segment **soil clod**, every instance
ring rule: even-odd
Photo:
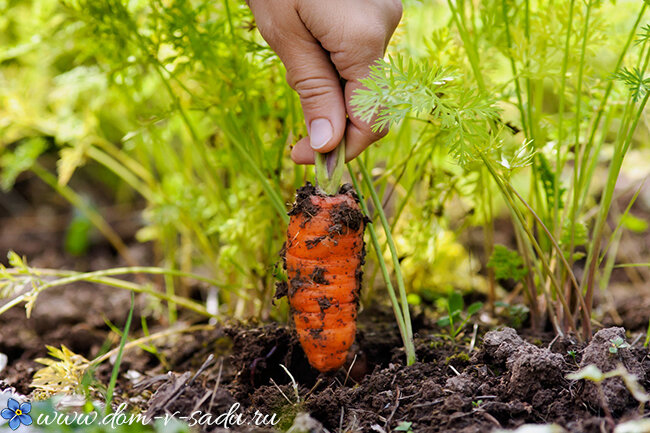
[[[625,328],[612,327],[597,331],[590,343],[584,350],[580,367],[583,368],[589,365],[595,365],[604,373],[616,369],[618,365],[622,364],[628,372],[636,376],[639,381],[643,381],[646,375],[643,367],[630,348],[617,348],[614,354],[610,349],[618,341],[625,341]],[[621,378],[616,377],[605,380],[601,385],[606,402],[603,402],[597,385],[590,381],[585,381],[582,399],[593,407],[602,407],[606,403],[610,411],[616,412],[624,409],[630,404],[634,404],[634,399]]]

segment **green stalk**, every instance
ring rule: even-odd
[[[579,66],[576,100],[575,134],[574,155],[573,178],[573,198],[571,206],[571,214],[570,221],[571,227],[570,232],[569,259],[573,263],[573,252],[575,245],[575,226],[577,218],[577,209],[579,198],[579,192],[580,173],[584,174],[581,162],[583,158],[584,146],[580,142],[580,130],[581,97],[584,68],[584,61],[588,32],[590,13],[591,13],[592,1],[588,0],[583,33]]]
[[[586,263],[587,275],[583,282],[586,287],[585,297],[587,305],[591,311],[598,260],[602,238],[602,234],[613,198],[614,189],[618,178],[624,157],[630,145],[635,131],[650,96],[650,92],[646,92],[645,96],[639,106],[631,127],[626,130],[629,120],[625,121],[620,133],[619,137],[625,134],[625,138],[615,149],[614,155],[609,167],[608,176],[605,190],[599,204],[600,208],[594,228],[592,237],[593,241],[590,246]],[[625,111],[630,107],[629,102]]]
[[[109,384],[107,390],[105,402],[105,414],[110,412],[111,408],[111,403],[113,398],[113,394],[119,372],[125,345],[126,345],[135,307],[135,299],[134,292],[131,292],[131,301],[129,313],[127,319],[118,350],[116,360],[113,367]]]
[[[135,274],[153,274],[170,275],[191,278],[208,283],[227,290],[235,286],[220,283],[208,278],[179,271],[152,267],[129,267],[127,268],[117,268],[100,271],[82,273],[36,268],[28,268],[34,275],[45,276],[55,276],[63,278],[39,285],[33,290],[17,297],[0,308],[0,315],[34,295],[50,288],[82,281],[101,284],[132,291],[136,293],[143,293],[165,301],[173,303],[207,317],[215,317],[207,311],[203,305],[189,299],[175,295],[171,296],[143,285],[108,277],[112,275]],[[15,276],[25,275],[10,269],[4,271]],[[248,299],[245,293],[237,292],[239,296]]]
[[[237,152],[251,168],[265,191],[271,203],[283,221],[288,224],[289,220],[289,217],[286,212],[286,208],[278,192],[273,188],[261,169],[237,138],[229,128],[224,128],[224,131],[233,145],[233,147]]]
[[[530,137],[530,132],[527,127],[526,113],[524,108],[522,95],[518,77],[518,73],[514,59],[511,53],[512,47],[512,42],[510,30],[509,21],[507,14],[507,4],[506,0],[502,0],[502,10],[506,33],[506,38],[508,50],[508,57],[510,64],[516,91],[516,93],[521,120],[522,128],[526,134]]]
[[[555,290],[556,295],[560,301],[565,311],[570,312],[571,311],[561,290],[558,282],[549,264],[543,251],[534,235],[526,224],[526,219],[517,207],[511,194],[514,193],[533,215],[542,228],[543,227],[548,235],[548,231],[539,217],[518,193],[514,189],[508,182],[504,183],[501,178],[495,170],[491,163],[483,153],[479,151],[479,154],[502,193],[507,205],[511,212],[516,218],[515,220],[520,226],[525,233],[536,253],[548,278],[549,278]],[[575,326],[571,320],[570,324],[571,328],[575,330]],[[557,243],[550,237],[554,245],[558,248]]]
[[[600,282],[599,282],[601,290],[608,286],[614,266],[616,261],[618,250],[623,233],[619,228],[621,223],[619,225],[610,237],[607,247],[609,254],[606,255],[607,259],[600,276]],[[605,257],[605,253],[600,258],[598,265],[601,266],[602,262]],[[620,216],[621,222],[624,217]]]
[[[526,79],[527,91],[527,100],[528,122],[529,129],[528,134],[528,139],[534,140],[535,136],[535,131],[532,107],[533,109],[534,100],[531,80],[530,77],[530,60],[527,52],[526,54],[525,66],[528,72]],[[528,48],[530,45],[530,0],[525,0],[525,36]],[[534,191],[538,191],[536,187]]]
[[[141,163],[111,142],[101,137],[94,137],[94,146],[90,148],[101,149],[104,153],[109,155],[116,160],[143,182],[150,186],[155,185],[156,180],[152,173],[144,167]]]
[[[339,145],[333,150],[326,154],[315,152],[315,174],[317,187],[326,194],[331,196],[336,195],[340,187],[345,163],[345,139],[343,139]]]
[[[387,266],[383,257],[382,250],[372,221],[368,227],[375,252],[377,256],[378,264],[385,282],[400,334],[404,345],[408,365],[412,365],[416,361],[416,357],[412,333],[410,325],[410,315],[405,316],[409,319],[408,326],[400,309],[400,304],[395,293],[394,287],[391,281]],[[354,186],[360,198],[360,204],[364,214],[369,215],[369,211],[363,198],[362,192],[354,174],[348,164],[348,169]]]
[[[533,216],[548,238],[555,249],[559,258],[562,262],[576,292],[576,296],[580,303],[584,315],[587,310],[584,298],[581,296],[580,287],[577,281],[570,265],[563,253],[559,245],[541,219],[534,210],[508,182],[507,186],[512,192],[524,205]],[[586,316],[582,318],[586,323],[582,325],[588,330],[585,332],[585,336],[590,335],[590,319]],[[546,259],[541,256],[542,261]],[[549,271],[551,275],[553,275],[552,271]]]
[[[554,185],[554,213],[553,217],[556,225],[555,230],[555,235],[559,236],[562,224],[559,219],[559,203],[560,199],[559,192],[560,178],[563,167],[562,154],[563,129],[564,107],[565,101],[566,79],[570,46],[570,40],[572,28],[574,6],[575,0],[571,0],[569,12],[567,32],[565,43],[565,47],[561,71],[561,79],[558,114],[559,114],[558,127],[558,141],[556,145],[556,161]]]
[[[90,146],[87,151],[88,156],[114,173],[118,177],[129,185],[133,190],[138,192],[142,196],[149,202],[154,202],[154,195],[148,185],[143,182],[120,160],[114,158],[97,147]]]
[[[467,55],[479,88],[482,94],[485,94],[487,90],[479,64],[480,64],[478,53],[475,46],[472,42],[468,33],[464,25],[464,14],[460,11],[456,9],[452,1],[453,0],[448,0],[449,7],[452,13],[452,17],[459,31],[461,38],[466,49]]]
[[[392,258],[394,270],[398,287],[402,309],[402,313],[406,328],[407,335],[411,341],[413,337],[410,315],[405,286],[402,274],[396,247],[390,230],[390,226],[382,207],[382,204],[375,190],[369,174],[365,166],[361,160],[357,159],[358,164],[363,178],[369,191],[374,205],[378,213],[385,232]],[[415,361],[415,352],[410,353],[407,349],[407,365],[412,365]],[[378,250],[379,255],[381,250]]]
[[[622,215],[619,217],[619,221],[615,229],[612,233],[602,254],[599,260],[599,265],[601,264],[611,245],[613,245],[618,234],[621,230],[625,219],[628,215],[632,207],[636,201],[645,183],[645,179],[639,186],[631,199]],[[612,252],[612,256],[616,257],[616,251]]]
[[[581,213],[585,205],[589,191],[589,186],[591,185],[595,170],[598,164],[601,153],[601,150],[603,146],[612,121],[614,119],[614,115],[616,108],[613,104],[609,109],[604,121],[601,136],[597,143],[591,156],[589,157],[588,162],[587,170],[583,177],[581,186],[582,192],[580,200],[578,213]]]
[[[650,262],[646,263],[630,263],[618,264],[613,267],[615,268],[626,268],[645,267],[650,267]]]
[[[589,156],[603,115],[610,95],[614,85],[615,80],[609,80],[603,96],[598,108],[596,114],[588,141],[585,150],[585,157]],[[633,26],[629,34],[625,44],[619,56],[616,64],[614,68],[614,72],[618,72],[623,62],[624,58],[636,34],[637,29],[642,19],[648,4],[643,2],[641,9]],[[584,196],[586,196],[586,190],[590,182],[582,183],[580,185],[585,187],[585,191],[583,191],[583,198],[578,210],[579,212],[584,204]],[[585,180],[583,175],[580,180],[582,181],[591,179],[591,173]],[[602,135],[604,136],[609,128],[605,127]],[[600,151],[596,150],[594,160],[596,159]],[[594,171],[590,169],[590,173]]]

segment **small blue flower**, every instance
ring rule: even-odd
[[[31,411],[31,404],[28,402],[20,404],[14,398],[8,399],[7,408],[2,410],[0,414],[3,418],[9,420],[9,426],[12,430],[16,430],[21,424],[26,425],[31,425],[33,421],[30,415],[27,414]]]

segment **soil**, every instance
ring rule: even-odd
[[[302,426],[304,431],[393,432],[402,422],[411,422],[413,432],[484,433],[499,428],[515,428],[526,423],[558,423],[571,432],[597,433],[612,432],[616,424],[639,416],[639,406],[620,377],[605,380],[600,389],[589,382],[568,380],[566,375],[592,363],[605,372],[622,365],[637,377],[641,386],[650,390],[650,360],[642,342],[647,321],[637,320],[638,309],[629,308],[631,316],[621,315],[622,323],[637,325],[628,329],[612,326],[599,330],[588,345],[571,337],[555,338],[550,334],[532,335],[506,327],[494,329],[480,323],[468,325],[456,341],[434,323],[433,315],[425,310],[413,317],[418,362],[408,367],[391,311],[384,306],[371,306],[359,311],[357,337],[346,365],[335,373],[323,374],[311,368],[291,326],[274,323],[226,323],[205,331],[179,335],[157,342],[158,356],[137,349],[125,352],[113,404],[128,403],[130,409],[152,416],[177,412],[188,415],[197,410],[217,416],[240,404],[239,412],[276,414],[276,428],[204,427],[203,431],[255,432],[285,430],[293,424]],[[8,356],[8,366],[0,372],[0,390],[10,387],[29,397],[34,390],[30,385],[34,372],[41,366],[33,360],[47,355],[46,345],[65,346],[89,359],[95,358],[110,335],[113,348],[117,343],[106,321],[122,327],[128,310],[129,294],[123,291],[84,284],[77,284],[41,293],[29,321],[19,306],[0,316],[0,352]],[[21,211],[19,215],[1,215],[0,253],[25,246],[32,265],[66,268],[80,267],[78,259],[62,253],[63,230],[35,230],[21,222],[25,218],[42,218],[43,209]],[[90,270],[123,265],[116,253],[100,239],[94,241],[83,267]],[[145,262],[153,263],[152,252],[132,239],[136,229],[121,232],[135,255]],[[140,298],[131,331],[140,335],[140,315],[151,317],[148,302]],[[113,365],[106,362],[97,369],[96,378],[106,385]],[[52,221],[67,221],[72,216],[58,204],[52,208]],[[149,319],[150,332],[168,328],[162,319]],[[632,345],[610,351],[615,338],[622,338]],[[182,321],[188,323],[194,318],[182,315]]]
[[[158,348],[170,367],[166,369],[154,356],[138,350],[126,353],[114,403],[127,402],[132,409],[145,411],[149,417],[177,412],[187,415],[197,410],[216,415],[227,412],[237,401],[243,413],[276,414],[280,422],[276,427],[286,429],[298,413],[306,413],[329,431],[337,431],[342,424],[349,431],[389,431],[407,420],[415,432],[488,432],[498,427],[513,428],[525,423],[558,423],[571,432],[591,432],[612,431],[613,424],[606,418],[604,403],[612,413],[614,423],[638,416],[638,405],[619,378],[608,379],[604,384],[605,404],[593,384],[565,379],[566,375],[589,363],[608,371],[620,363],[639,378],[642,386],[650,387],[645,373],[650,367],[647,350],[637,346],[621,349],[614,355],[609,350],[612,338],[625,335],[623,328],[609,328],[599,331],[588,346],[564,338],[536,345],[520,337],[514,329],[506,328],[485,333],[479,348],[468,354],[467,337],[457,343],[443,337],[445,333],[426,320],[416,320],[418,363],[406,367],[397,329],[390,325],[390,312],[383,310],[365,310],[360,316],[353,364],[331,374],[321,374],[310,367],[292,329],[279,324],[254,325],[234,323],[167,341]],[[64,344],[77,353],[92,358],[107,335],[107,329],[88,315],[73,322],[69,313],[60,315],[35,309],[33,320],[21,319],[23,311],[13,310],[0,317],[0,352],[8,354],[10,362],[0,381],[0,388],[13,385],[19,393],[29,395],[31,377],[38,366],[32,359],[46,354],[43,346]],[[105,364],[98,369],[97,376],[106,384],[112,366]],[[85,288],[51,295],[63,299],[84,294]],[[300,398],[297,402],[290,378],[281,365],[286,367],[295,380]],[[79,311],[101,307],[100,301],[95,305],[81,303]],[[237,429],[231,427],[229,431],[275,431],[271,429]],[[37,324],[44,320],[51,325],[46,329]]]

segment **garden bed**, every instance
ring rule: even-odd
[[[628,326],[627,340],[634,344],[611,353],[612,340],[626,337],[624,328],[611,327],[600,331],[588,346],[573,337],[555,338],[551,332],[535,334],[522,327],[522,338],[512,328],[488,326],[477,319],[476,327],[470,324],[454,339],[434,322],[434,314],[424,307],[413,319],[418,363],[407,367],[399,333],[388,307],[371,307],[361,311],[356,341],[346,367],[333,374],[321,374],[310,367],[292,328],[281,324],[225,322],[199,332],[174,335],[156,342],[157,355],[137,349],[127,351],[121,365],[113,405],[127,404],[128,410],[154,416],[175,413],[179,416],[226,413],[238,402],[240,413],[276,415],[276,430],[286,430],[300,412],[309,414],[307,421],[331,431],[392,431],[410,425],[413,432],[486,432],[501,428],[511,429],[527,423],[544,424],[557,423],[571,432],[611,432],[616,423],[639,417],[639,405],[619,379],[610,379],[605,384],[606,408],[594,384],[566,379],[567,375],[590,363],[607,372],[621,362],[647,389],[650,385],[645,373],[650,367],[646,349],[642,348],[645,324],[639,318],[639,308],[629,308],[630,297],[621,297],[622,323]],[[13,308],[0,317],[0,352],[8,356],[8,365],[0,375],[0,389],[10,388],[31,399],[35,390],[30,386],[34,373],[43,366],[33,360],[47,356],[46,345],[66,348],[89,359],[97,355],[111,334],[107,322],[121,327],[128,313],[129,292],[83,283],[52,289],[41,293],[28,321],[22,308]],[[60,230],[34,231],[19,222],[30,215],[4,221],[1,248],[22,244],[29,248],[33,266],[74,268],[75,259],[59,253],[63,234]],[[95,242],[84,265],[92,269],[120,266],[120,260],[103,241]],[[137,299],[131,335],[142,335],[140,316],[147,307],[145,298]],[[95,377],[105,385],[110,379],[112,363],[104,363],[97,368]],[[131,251],[146,261],[151,255],[146,245],[131,243]],[[206,321],[183,313],[179,327]],[[231,425],[229,431],[274,431],[269,429]],[[163,320],[157,324],[149,318],[150,332],[168,329]],[[616,321],[605,314],[603,327]],[[217,426],[203,426],[202,431],[219,431]],[[645,302],[647,294],[636,300],[637,306]],[[133,234],[127,230],[121,234],[128,240]],[[112,333],[111,345],[118,343]]]
[[[548,336],[530,336],[523,340],[510,328],[489,332],[472,352],[468,352],[466,339],[457,343],[441,337],[445,332],[424,320],[417,325],[416,347],[419,362],[406,367],[397,329],[379,324],[377,317],[389,318],[381,312],[367,310],[361,317],[355,352],[357,358],[349,371],[341,370],[333,375],[323,375],[311,369],[291,329],[275,324],[255,326],[238,324],[218,326],[213,330],[184,335],[165,342],[159,350],[169,363],[171,373],[152,356],[139,350],[128,352],[122,365],[114,405],[126,402],[131,410],[144,411],[153,416],[176,412],[189,415],[197,410],[216,415],[227,412],[236,401],[241,404],[240,412],[276,414],[281,430],[286,429],[299,411],[308,413],[330,431],[383,431],[389,431],[406,422],[417,432],[486,432],[496,428],[513,428],[525,423],[558,423],[572,432],[594,432],[611,431],[612,426],[601,407],[598,393],[587,384],[566,379],[566,375],[577,370],[586,355],[605,371],[619,361],[630,371],[642,376],[641,385],[650,386],[644,374],[650,367],[647,351],[638,345],[613,354],[608,350],[612,337],[625,335],[622,327],[602,330],[588,347],[565,338],[550,341]],[[66,323],[70,316],[43,318],[37,310],[33,321],[21,320],[18,313],[3,317],[0,351],[9,355],[11,361],[3,375],[2,387],[13,386],[20,393],[29,395],[32,375],[39,366],[32,359],[45,355],[45,345],[65,345],[76,353],[89,357],[96,351],[107,334],[97,322]],[[612,389],[608,404],[616,422],[638,416],[639,405],[616,379],[611,379]],[[75,294],[79,300],[92,289],[76,289],[60,294],[62,299]],[[110,377],[110,364],[99,367],[97,377],[104,382]],[[286,366],[298,385],[298,401],[289,376],[280,365]],[[47,331],[39,327],[43,320],[52,325]],[[236,429],[230,431],[264,431],[259,429]]]

